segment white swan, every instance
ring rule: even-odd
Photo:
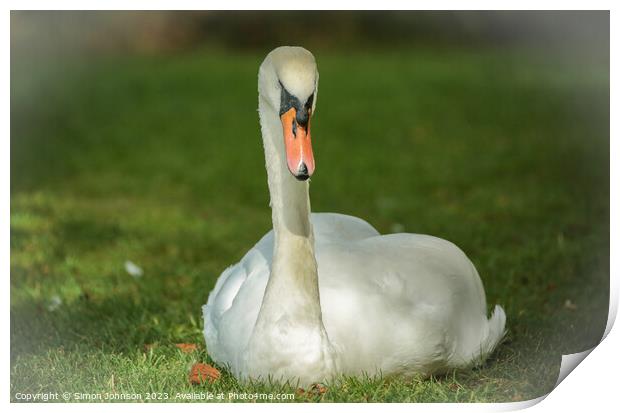
[[[487,320],[485,293],[475,267],[461,250],[450,242],[429,235],[407,234],[381,235],[368,223],[358,218],[333,213],[311,214],[307,178],[315,171],[310,136],[310,118],[316,106],[318,75],[313,55],[301,47],[278,47],[266,57],[259,70],[259,110],[271,201],[273,228],[240,261],[222,273],[203,310],[207,351],[218,364],[227,365],[237,378],[288,380],[304,385],[331,379],[337,375],[383,374],[424,375],[475,364],[491,353],[504,334],[505,314],[500,306],[496,306],[491,318]]]

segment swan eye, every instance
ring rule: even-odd
[[[287,91],[279,80],[279,84],[281,88],[281,93],[280,110],[279,112],[280,116],[285,113],[292,108],[296,109],[300,107],[300,103],[298,99]]]
[[[310,110],[312,107],[314,97],[314,93],[312,93],[309,98],[308,98],[306,102],[305,107],[308,110]]]
[[[281,97],[279,114],[281,116],[289,111],[289,110],[294,109],[296,114],[296,123],[303,127],[307,126],[311,114],[311,110],[314,97],[314,93],[313,92],[303,105],[299,99],[288,92],[281,82],[279,80],[279,84],[281,89]],[[295,134],[297,125],[294,122],[293,129],[293,133]]]

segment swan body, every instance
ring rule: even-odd
[[[381,235],[366,221],[351,216],[329,213],[310,213],[307,177],[314,171],[314,159],[311,151],[309,119],[315,109],[318,75],[312,55],[303,48],[281,47],[268,54],[259,71],[259,109],[267,167],[274,227],[240,261],[221,274],[203,309],[205,338],[208,352],[213,360],[229,367],[237,378],[289,380],[304,385],[323,381],[341,374],[426,375],[477,364],[490,354],[505,334],[505,314],[501,307],[496,306],[491,318],[487,320],[485,292],[475,267],[462,251],[452,243],[432,236],[416,234]]]

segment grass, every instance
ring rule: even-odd
[[[13,58],[11,102],[11,399],[19,392],[168,393],[172,402],[177,392],[295,393],[296,386],[262,383],[240,384],[226,371],[217,383],[192,386],[188,383],[188,368],[197,361],[210,362],[202,336],[201,308],[222,269],[235,262],[271,227],[266,176],[257,120],[256,75],[261,56],[204,51],[170,56],[108,57],[91,64],[64,64],[54,75],[47,65],[22,66]],[[364,218],[385,234],[394,230],[432,234],[456,242],[476,264],[485,285],[489,307],[501,302],[507,312],[509,336],[483,367],[423,380],[379,377],[344,378],[328,384],[328,392],[295,394],[295,401],[452,402],[518,401],[548,393],[557,379],[561,354],[583,351],[599,342],[606,322],[609,292],[609,66],[518,52],[445,50],[342,54],[316,53],[322,78],[313,132],[317,171],[311,186],[313,210],[346,213]],[[122,268],[127,259],[143,267],[144,276],[134,279]],[[186,354],[175,347],[177,343],[197,343],[198,351]]]

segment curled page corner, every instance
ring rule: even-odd
[[[610,276],[610,296],[608,317],[605,330],[601,339],[597,345],[587,350],[572,354],[562,355],[559,375],[557,380],[551,391],[537,398],[518,402],[514,402],[504,403],[502,407],[498,411],[509,411],[525,409],[537,404],[546,398],[601,342],[606,338],[614,324],[617,315],[618,305],[618,285],[613,276]]]
[[[585,351],[566,355],[562,355],[560,370],[557,380],[554,386],[554,389],[584,360],[594,349],[596,346]]]
[[[598,346],[598,343],[597,345],[587,350],[580,352],[566,355],[562,355],[560,370],[557,381],[554,386],[554,389]],[[615,282],[614,277],[610,277],[610,296],[608,317],[605,330],[599,344],[606,338],[614,324],[617,314],[618,300],[618,286]]]
[[[526,409],[539,403],[545,399],[569,374],[594,350],[596,346],[588,350],[574,354],[562,355],[560,370],[557,381],[551,390],[543,395],[533,399],[516,402],[503,403],[495,406],[499,407],[494,411],[513,411]]]
[[[515,402],[510,402],[494,404],[494,408],[493,411],[498,411],[502,412],[522,410],[529,408],[539,403],[547,397],[549,393],[543,395],[533,399],[526,400]]]
[[[599,345],[597,345],[588,350],[582,352],[566,355],[562,355],[562,359],[558,378],[554,386],[554,390],[591,352]],[[606,338],[615,322],[618,308],[618,296],[620,284],[619,286],[615,277],[610,274],[610,289],[608,317],[605,330],[599,344]]]

